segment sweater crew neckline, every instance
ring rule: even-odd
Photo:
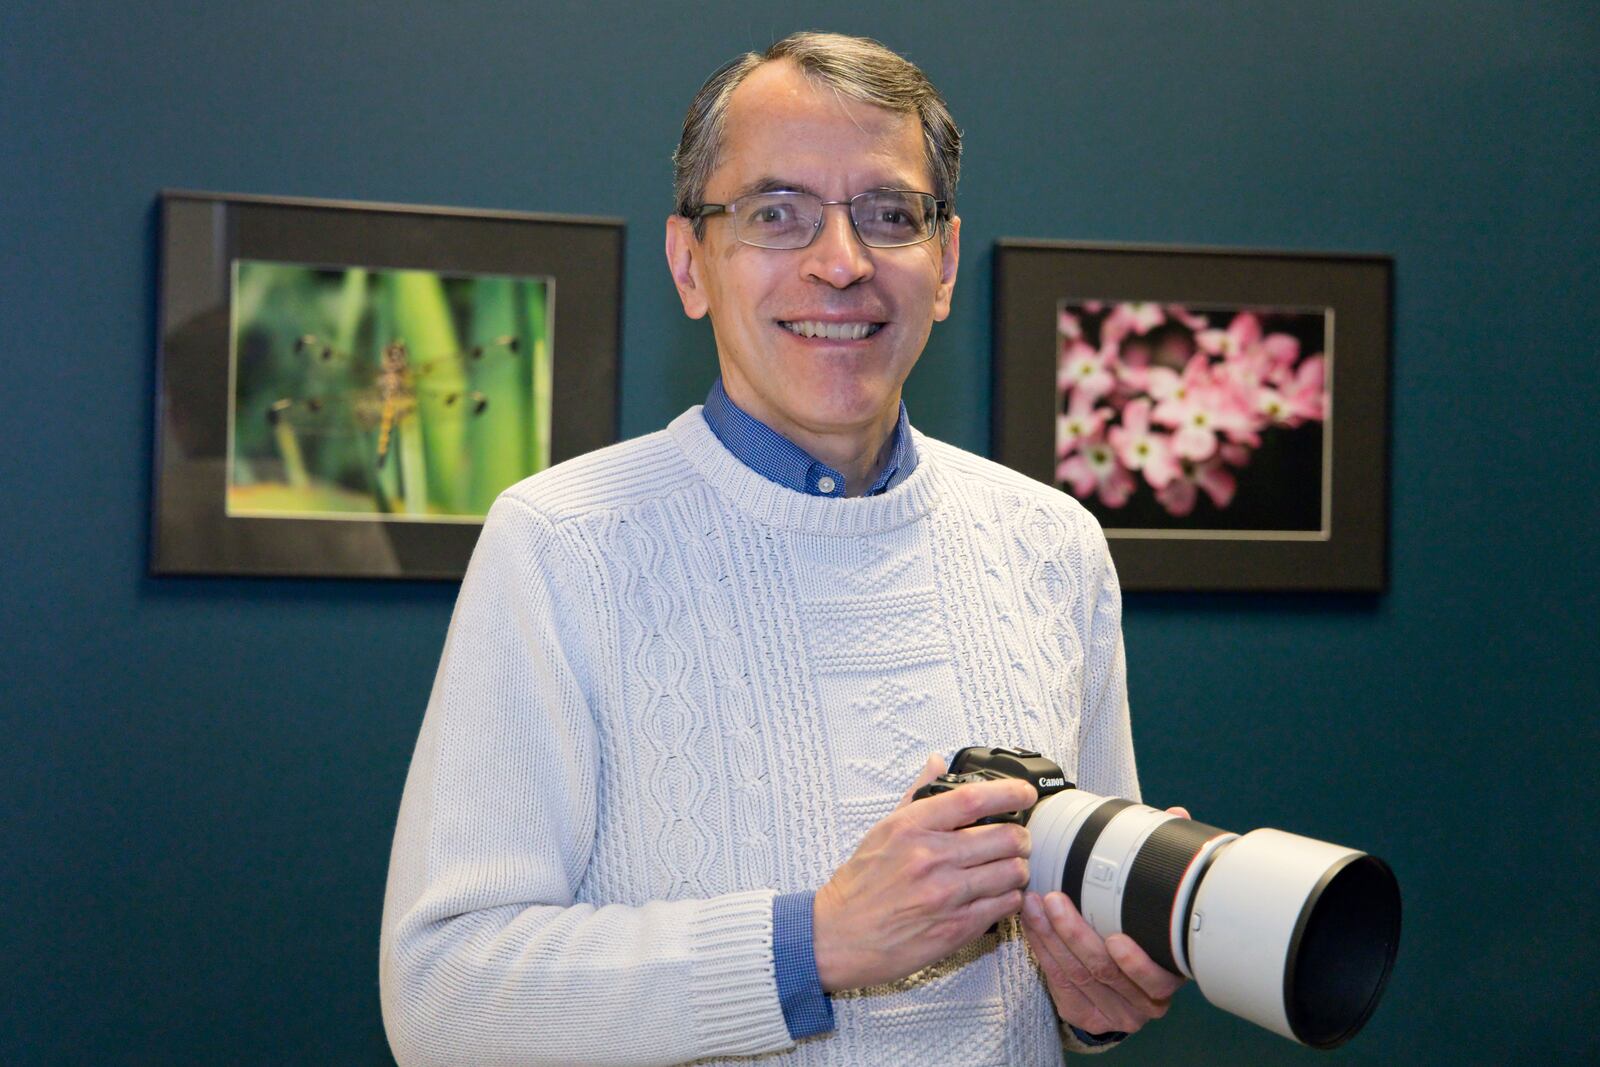
[[[855,536],[881,533],[915,522],[928,513],[938,496],[925,438],[911,426],[922,461],[901,484],[877,496],[848,498],[811,496],[772,482],[744,464],[711,431],[698,404],[674,419],[666,429],[672,440],[718,494],[732,506],[765,524],[793,531],[830,536]]]

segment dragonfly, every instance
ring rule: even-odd
[[[447,368],[471,367],[516,356],[520,339],[508,334],[457,352],[419,362],[414,360],[405,340],[397,338],[385,344],[369,386],[342,395],[279,398],[268,407],[266,416],[270,426],[322,433],[377,431],[376,466],[382,468],[391,449],[395,429],[418,410],[420,390],[426,389],[430,377]],[[479,390],[445,388],[434,393],[445,411],[476,418],[486,410],[490,399]],[[335,347],[313,333],[297,337],[293,351],[317,365],[349,364],[352,360],[351,354]]]

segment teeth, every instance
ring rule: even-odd
[[[837,340],[856,340],[863,339],[877,332],[881,328],[880,324],[863,322],[849,323],[811,321],[794,321],[781,323],[785,328],[797,335],[809,338],[819,337]]]

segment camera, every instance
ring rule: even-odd
[[[968,747],[957,753],[946,773],[915,792],[918,800],[980,780],[1018,778],[1034,784],[1040,798],[1030,809],[988,817],[981,823],[1010,822],[1028,826],[1032,840],[1029,890],[1041,894],[1063,891],[1101,937],[1125,932],[1164,968],[1192,979],[1213,1005],[1303,1044],[1323,1050],[1342,1046],[1366,1024],[1381,997],[1396,958],[1401,922],[1400,890],[1391,868],[1381,859],[1357,850],[1274,829],[1259,829],[1240,834],[1180,817],[1126,799],[1105,797],[1076,789],[1059,766],[1038,753],[1021,749]]]

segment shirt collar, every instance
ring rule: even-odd
[[[818,496],[844,496],[846,488],[843,476],[737,406],[728,396],[719,377],[713,384],[703,407],[703,417],[715,436],[742,463],[771,481],[797,492]],[[877,495],[899,484],[914,470],[918,458],[911,436],[906,408],[902,400],[892,437],[889,460],[865,495]]]

